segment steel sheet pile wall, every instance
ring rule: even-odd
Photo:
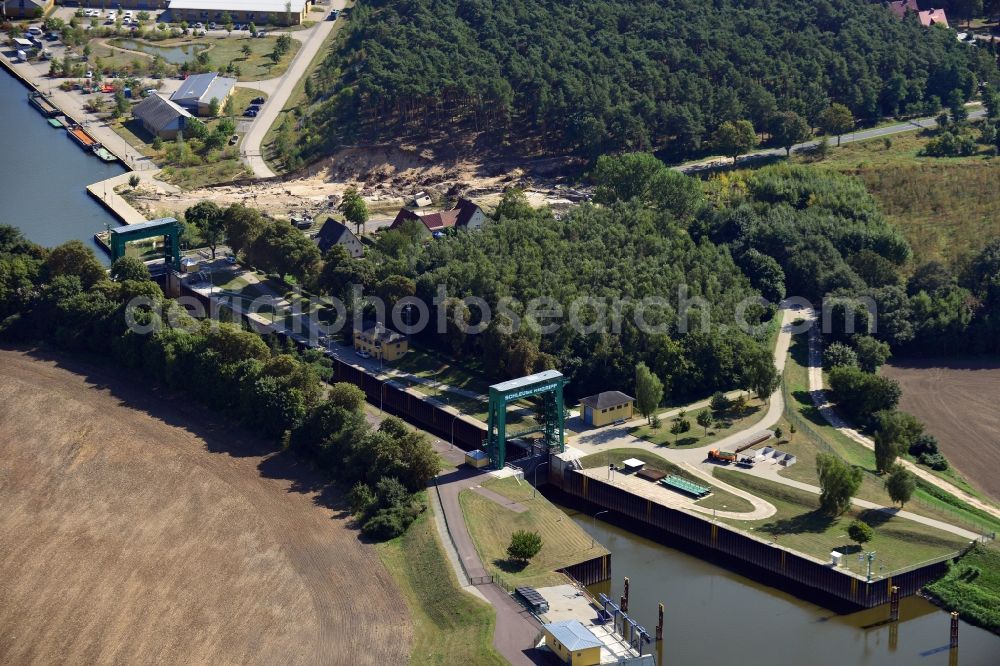
[[[891,585],[899,586],[901,596],[913,595],[925,584],[943,574],[947,568],[947,561],[939,562],[892,575],[869,583],[826,564],[809,559],[730,529],[726,526],[661,505],[623,489],[573,471],[568,471],[560,482],[555,478],[550,479],[566,493],[626,518],[633,528],[649,527],[653,538],[679,537],[684,542],[735,560],[759,571],[782,578],[820,593],[819,600],[829,602],[828,596],[852,607],[870,608],[888,602]],[[686,545],[669,538],[669,545]],[[642,536],[652,536],[643,529]]]
[[[587,586],[603,582],[610,579],[611,575],[611,554],[606,554],[595,558],[560,569],[560,571],[568,575],[581,584]]]
[[[486,426],[461,417],[389,381],[384,382],[357,367],[333,358],[333,376],[331,381],[351,383],[362,388],[370,402],[384,410],[402,417],[414,424],[439,436],[443,439],[466,451],[482,448],[486,433]]]

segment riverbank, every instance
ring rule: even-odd
[[[0,65],[29,92],[43,94],[59,115],[82,127],[126,168],[126,173],[92,183],[86,187],[87,193],[102,206],[110,212],[123,224],[133,224],[146,221],[146,217],[136,210],[123,198],[115,192],[114,188],[127,182],[131,173],[148,165],[156,168],[146,157],[137,162],[124,141],[109,127],[95,124],[81,104],[63,90],[43,90],[42,83],[30,63],[15,63],[4,53],[0,53]],[[45,117],[39,113],[39,120],[44,121]]]

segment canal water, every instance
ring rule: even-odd
[[[669,666],[884,666],[997,666],[1000,662],[1000,637],[967,624],[960,624],[958,655],[952,656],[949,649],[950,616],[925,600],[915,597],[902,600],[897,630],[879,624],[888,617],[888,606],[842,616],[696,558],[599,521],[595,526],[591,517],[564,508],[573,520],[612,552],[613,581],[590,588],[593,593],[603,592],[616,601],[623,595],[623,577],[630,577],[630,614],[655,637],[658,603],[665,604],[664,641],[651,651],[658,656],[657,663]]]
[[[107,263],[107,256],[93,240],[93,234],[109,226],[118,226],[118,220],[87,194],[85,186],[120,174],[126,169],[118,163],[106,163],[86,152],[70,139],[65,130],[51,127],[46,118],[27,102],[28,89],[4,69],[0,69],[0,118],[4,123],[4,130],[0,134],[0,223],[19,227],[29,240],[51,247],[72,239],[80,239],[92,247],[100,260]]]

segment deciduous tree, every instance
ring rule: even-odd
[[[758,144],[759,139],[751,123],[746,120],[724,121],[716,131],[713,141],[717,149],[724,154],[733,158],[734,163],[738,156],[748,152]]]
[[[822,130],[827,133],[837,136],[838,146],[840,146],[842,135],[852,130],[854,126],[854,118],[850,110],[842,104],[838,103],[834,103],[822,112],[819,119],[819,123]]]
[[[899,504],[901,508],[911,499],[916,487],[916,481],[914,476],[901,465],[894,465],[890,473],[885,480],[885,487],[892,501]]]
[[[818,453],[816,459],[817,470],[821,487],[820,502],[821,509],[826,513],[833,516],[840,515],[850,507],[851,499],[862,482],[862,471],[849,465],[834,454]]]
[[[517,530],[512,535],[510,543],[507,548],[507,555],[510,560],[522,562],[527,562],[539,553],[543,545],[542,538],[538,532],[523,530]]]
[[[649,421],[663,399],[663,385],[659,378],[654,375],[644,363],[639,363],[636,367],[636,389],[637,407],[640,413]]]

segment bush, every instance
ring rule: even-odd
[[[948,469],[949,464],[946,458],[941,453],[923,453],[918,458],[918,462],[936,471],[943,471]]]
[[[968,156],[974,154],[976,149],[976,142],[971,136],[964,134],[959,134],[953,131],[946,131],[929,142],[921,152],[922,155],[932,157],[945,157]]]
[[[862,545],[870,541],[874,536],[874,532],[873,528],[862,520],[854,520],[849,526],[847,531],[850,538],[857,544]]]
[[[938,454],[938,440],[932,435],[928,433],[922,433],[909,445],[909,454],[918,458],[922,455],[927,454]]]
[[[390,477],[381,479],[376,483],[375,494],[379,507],[385,509],[390,509],[403,506],[409,497],[409,493],[404,485],[397,479],[393,477]]]
[[[362,527],[362,532],[371,539],[381,541],[392,539],[404,533],[409,526],[420,514],[423,510],[423,505],[411,504],[404,506],[379,509]]]
[[[823,354],[823,367],[828,370],[834,367],[843,366],[854,367],[858,366],[858,358],[856,352],[847,345],[838,342],[834,342],[826,347]]]
[[[542,547],[542,539],[539,533],[522,530],[518,530],[513,533],[510,544],[508,545],[507,552],[508,557],[512,560],[526,562],[538,554]]]
[[[352,488],[348,495],[348,501],[350,505],[352,513],[357,516],[363,516],[367,515],[376,502],[376,496],[369,486],[359,481]]]
[[[829,380],[833,396],[844,413],[850,418],[861,424],[870,423],[874,414],[881,411],[895,409],[901,396],[901,390],[899,384],[890,378],[865,372],[858,368],[842,366],[832,368],[829,374]]]
[[[720,391],[714,393],[711,399],[710,406],[711,409],[714,414],[718,414],[723,413],[729,410],[731,406],[731,402],[725,394]]]

